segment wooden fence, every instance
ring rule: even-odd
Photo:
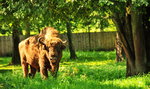
[[[98,32],[94,33],[76,33],[72,34],[72,39],[75,50],[81,50],[85,51],[92,50],[112,50],[114,49],[114,45],[116,32]],[[0,39],[0,56],[10,56],[12,53],[12,46],[13,48],[12,40],[12,36],[1,36]],[[67,35],[66,34],[62,34],[61,37],[64,40],[68,40],[67,37]],[[22,40],[26,38],[24,36],[20,36],[21,41]],[[67,48],[68,50],[68,47]]]

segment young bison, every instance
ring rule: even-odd
[[[62,41],[59,37],[59,32],[53,28],[51,27],[47,27],[41,31],[40,34],[33,36],[30,37],[26,39],[19,43],[19,49],[21,61],[22,69],[23,69],[24,77],[27,77],[28,75],[32,77],[35,75],[36,71],[40,71],[41,76],[44,80],[45,79],[48,77],[48,70],[50,70],[51,74],[55,77],[59,68],[59,63],[61,59],[62,55],[62,50],[65,49],[65,42]],[[28,65],[30,65],[30,73],[28,73]]]

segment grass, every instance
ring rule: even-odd
[[[0,58],[0,89],[150,89],[150,74],[145,75],[141,76],[136,76],[127,78],[125,77],[126,69],[126,63],[124,62],[116,63],[115,60],[115,51],[107,52],[85,52],[79,51],[81,52],[77,52],[78,58],[79,59],[73,60],[74,59],[69,59],[69,52],[64,52],[63,58],[62,58],[58,75],[57,79],[51,77],[51,76],[46,80],[42,80],[39,73],[37,73],[34,79],[27,78],[23,78],[22,75],[22,71],[20,66],[7,66],[11,59],[10,57],[6,57]]]

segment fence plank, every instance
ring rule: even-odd
[[[116,32],[96,32],[94,33],[76,33],[72,34],[72,39],[74,47],[76,51],[79,50],[87,51],[88,50],[113,50],[114,48],[114,44]],[[0,39],[0,56],[7,56],[12,54],[12,46],[13,48],[12,40],[12,36],[1,36]],[[61,37],[64,40],[68,40],[67,37],[67,35],[65,34],[61,34],[60,38]],[[20,40],[26,39],[25,38],[25,36],[20,36]],[[68,43],[67,45],[67,50],[68,48]]]

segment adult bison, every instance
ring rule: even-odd
[[[49,69],[52,75],[52,76],[56,76],[57,72],[59,68],[59,63],[62,56],[62,50],[65,49],[65,44],[59,37],[59,32],[53,28],[51,27],[45,27],[38,35],[32,36],[26,39],[19,43],[19,49],[21,61],[22,69],[23,67],[24,77],[27,77],[29,74],[29,76],[34,77],[36,71],[40,71],[41,77],[44,79],[48,77],[48,71]],[[30,73],[28,73],[28,65],[30,65]]]

